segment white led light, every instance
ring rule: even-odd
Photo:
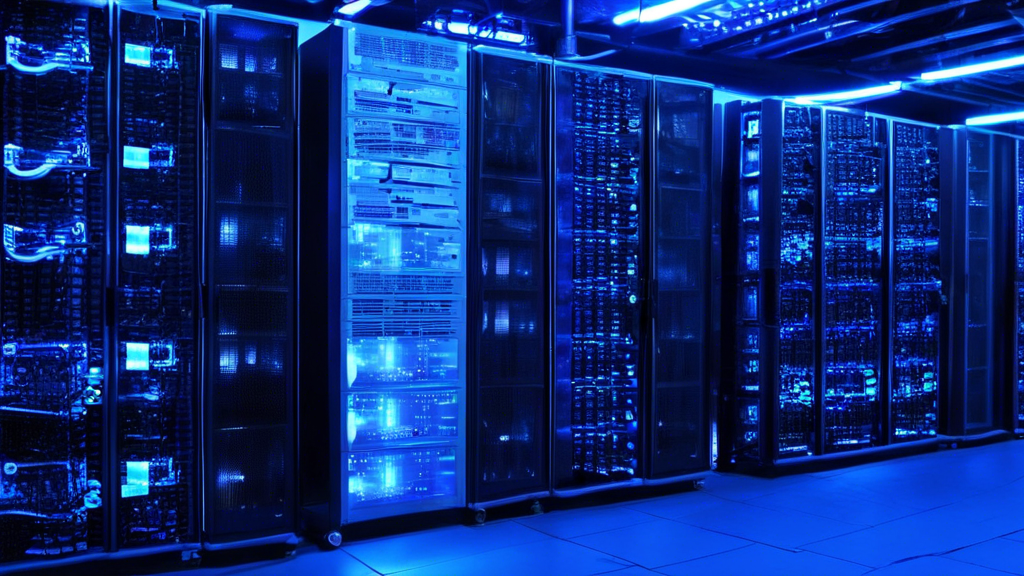
[[[948,69],[922,73],[920,79],[930,81],[947,79],[1002,69],[1020,66],[1024,65],[1024,55],[990,62],[975,64]]]
[[[789,99],[790,102],[802,105],[813,105],[828,102],[836,102],[854,100],[884,95],[897,92],[902,89],[902,82],[896,81],[885,85],[872,87],[861,89],[816,95],[800,96]]]
[[[613,23],[620,26],[634,22],[647,23],[661,20],[666,18],[693,9],[712,0],[673,0],[668,2],[650,7],[642,10],[638,9],[631,10],[620,14],[613,18]]]
[[[370,6],[372,0],[356,0],[356,1],[346,4],[338,9],[338,12],[343,15],[351,17],[357,14],[361,11]]]
[[[995,124],[1024,120],[1024,111],[1018,111],[1020,112],[1015,112],[975,117],[966,119],[966,125],[973,126]]]

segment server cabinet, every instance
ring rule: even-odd
[[[209,18],[210,130],[208,136],[208,155],[204,281],[206,288],[204,411],[204,536],[210,547],[259,538],[274,538],[294,532],[294,400],[293,389],[295,246],[294,242],[296,121],[295,104],[297,29],[293,24],[252,19],[229,13],[212,13]]]
[[[710,355],[712,351],[708,344],[712,320],[719,312],[711,303],[711,280],[712,252],[710,242],[713,219],[711,204],[711,130],[712,92],[709,88],[659,77],[654,82],[655,121],[653,155],[653,189],[650,244],[651,266],[649,290],[652,344],[649,351],[651,382],[645,429],[649,439],[645,477],[650,481],[665,481],[710,469],[709,415]]]
[[[720,429],[720,463],[726,466],[771,465],[784,459],[821,453],[821,352],[816,345],[821,341],[823,114],[819,108],[786,105],[774,99],[761,102],[730,102],[726,107],[724,171],[727,197],[723,214],[723,367],[723,396]]]
[[[463,44],[369,27],[330,27],[303,45],[301,286],[303,464],[311,475],[302,489],[308,529],[334,531],[346,523],[465,505],[466,282],[467,52]],[[316,459],[327,460],[326,469],[316,469]]]
[[[117,511],[110,528],[113,547],[122,548],[197,541],[198,418],[194,411],[199,373],[198,312],[202,130],[201,90],[202,50],[201,11],[155,11],[145,5],[138,8],[122,7],[118,12],[117,78],[116,191],[112,213],[117,224],[109,233],[116,256],[112,260],[112,278],[116,293],[111,361],[108,374],[112,394],[107,397],[107,408],[117,407],[111,477],[120,482],[111,502]]]
[[[113,478],[103,466],[111,456],[105,444],[112,407],[105,405],[110,392],[103,378],[106,348],[104,318],[108,131],[109,10],[59,2],[13,1],[0,5],[0,21],[6,45],[0,83],[3,93],[3,256],[0,260],[2,339],[0,390],[0,562],[48,558],[104,545],[105,510],[110,510]]]
[[[729,276],[722,291],[727,307],[723,322],[726,370],[721,432],[722,463],[739,467],[808,465],[818,456],[847,457],[866,448],[907,451],[935,446],[941,350],[942,285],[940,279],[939,141],[936,127],[837,110],[800,106],[768,100],[757,103],[729,103],[726,112],[726,181],[733,183],[732,211],[724,216],[724,266]]]
[[[555,283],[555,357],[553,485],[556,494],[571,494],[577,490],[609,483],[638,483],[643,475],[640,462],[644,447],[640,422],[647,381],[644,361],[644,288],[642,280],[649,255],[646,250],[648,197],[645,191],[649,176],[646,165],[651,79],[584,67],[556,65],[555,70]]]
[[[887,356],[888,332],[888,235],[886,231],[889,190],[887,179],[887,120],[862,115],[830,110],[825,112],[825,169],[823,247],[824,282],[822,288],[825,326],[821,343],[824,349],[823,377],[824,453],[830,453],[885,444],[888,436],[882,423],[886,385],[883,358]]]
[[[549,301],[549,212],[551,181],[549,105],[551,62],[506,51],[478,48],[474,54],[475,134],[474,194],[470,196],[470,279],[477,288],[469,294],[471,336],[469,340],[470,370],[470,501],[474,506],[547,496],[549,488],[550,325]]]
[[[1002,263],[1011,261],[1006,243],[998,240],[1011,234],[1012,221],[1001,216],[1009,213],[1016,185],[1016,142],[1009,137],[973,129],[949,128],[942,130],[944,166],[951,165],[954,178],[949,181],[943,180],[944,196],[953,199],[945,215],[951,226],[951,263],[943,270],[950,280],[949,377],[943,395],[941,434],[955,438],[972,438],[1015,428],[1008,409],[1013,388],[1004,385],[1010,381],[1003,367],[1004,352],[1002,334],[1010,333],[1005,320],[1012,316],[1012,292],[1003,289],[1010,286],[1009,267]]]

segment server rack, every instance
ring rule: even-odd
[[[296,99],[297,29],[294,24],[246,17],[230,12],[210,13],[208,30],[210,91],[209,169],[207,173],[206,232],[204,252],[205,322],[203,414],[204,516],[204,545],[209,548],[288,541],[294,538],[295,415],[294,410],[295,207],[296,199]]]
[[[351,522],[465,506],[466,280],[467,58],[466,45],[377,28],[347,25],[331,27],[302,46],[302,250],[301,353],[303,376],[302,411],[304,520],[308,530],[325,531],[331,544],[340,544],[340,527]]]
[[[113,549],[174,544],[194,548],[198,539],[198,460],[194,457],[198,445],[197,386],[199,378],[198,311],[202,137],[202,12],[185,9],[153,11],[150,5],[123,3],[117,13],[117,124],[113,173],[116,186],[111,208],[111,263],[111,280],[114,287],[114,312],[107,380],[111,391],[106,400],[108,409],[117,410],[111,447],[110,476],[120,487],[111,497],[110,545]]]
[[[732,102],[726,105],[725,144],[723,174],[731,195],[724,203],[732,208],[723,213],[723,369],[722,413],[720,420],[719,462],[724,466],[769,466],[784,460],[821,453],[821,379],[822,351],[816,345],[821,340],[822,260],[822,209],[823,115],[819,108],[787,105],[774,99],[761,102]]]
[[[947,384],[942,393],[940,432],[950,442],[970,441],[1007,435],[1016,425],[1012,412],[1015,383],[1003,361],[1011,359],[1007,339],[997,335],[1013,333],[1004,323],[1013,313],[1013,297],[1009,263],[1013,261],[1006,244],[997,239],[1011,236],[1013,223],[1005,216],[1015,201],[1016,181],[1016,143],[1012,137],[980,130],[958,127],[942,129],[943,167],[949,166],[954,178],[942,181],[944,196],[953,200],[944,208],[943,223],[949,222],[952,259],[943,262],[943,277],[950,279],[948,348],[950,352]]]
[[[738,468],[816,466],[838,459],[866,458],[881,451],[907,452],[935,447],[942,321],[940,269],[938,128],[837,109],[821,109],[768,100],[754,103],[732,102],[726,108],[725,179],[734,185],[731,211],[723,221],[726,313],[723,322],[725,379],[720,430],[721,464]]]
[[[3,553],[0,561],[47,557],[46,566],[57,566],[50,557],[87,550],[148,547],[151,552],[183,553],[197,550],[196,461],[192,458],[195,427],[197,244],[201,115],[201,12],[188,8],[157,13],[143,3],[124,2],[113,8],[97,3],[20,2],[4,5],[5,65],[4,333],[2,417],[16,418],[3,424]],[[41,445],[67,454],[67,459],[38,451]]]
[[[112,456],[106,445],[112,408],[104,405],[109,392],[103,378],[106,346],[104,307],[108,132],[107,114],[110,19],[109,8],[46,2],[14,1],[0,5],[0,18],[6,43],[2,70],[4,167],[3,176],[3,256],[0,262],[3,294],[0,317],[3,321],[0,399],[0,562],[49,558],[103,546],[113,480],[102,465]]]
[[[650,174],[646,165],[651,83],[650,77],[595,68],[561,64],[555,66],[555,292],[555,370],[552,481],[554,495],[574,495],[582,491],[641,483],[643,443],[640,421],[647,380],[644,361],[643,278],[649,256],[645,249],[648,203],[645,187]]]
[[[711,97],[708,88],[669,79],[585,66],[555,64],[554,348],[552,488],[554,496],[570,496],[608,488],[693,480],[710,468],[707,352],[702,344],[709,338],[712,311],[700,312],[710,301],[712,215],[709,198]]]
[[[1016,268],[1015,297],[1016,312],[1015,316],[1017,325],[1015,342],[1016,348],[1016,398],[1015,411],[1016,426],[1015,433],[1019,436],[1024,434],[1024,144],[1018,139],[1016,143],[1016,209],[1015,232],[1016,244],[1015,264]]]
[[[483,520],[485,507],[549,496],[550,356],[549,210],[551,197],[550,110],[551,63],[548,59],[505,50],[477,47],[473,55],[475,141],[472,148],[477,151],[473,170],[476,192],[470,196],[469,210],[472,215],[469,238],[471,282],[479,288],[468,295],[472,334],[469,340],[470,400],[469,501]]]

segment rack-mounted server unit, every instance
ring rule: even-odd
[[[205,261],[205,371],[203,407],[204,545],[213,548],[293,539],[294,535],[295,421],[294,385],[295,309],[296,121],[297,27],[292,23],[256,19],[229,12],[209,14],[207,67],[210,80]]]
[[[110,455],[106,447],[109,389],[104,381],[105,343],[104,291],[105,277],[108,129],[109,10],[102,8],[50,2],[14,1],[0,5],[0,20],[5,46],[2,72],[4,169],[3,174],[3,255],[0,259],[2,340],[0,387],[0,562],[49,558],[102,547],[112,483],[117,481],[103,468]]]
[[[480,511],[488,506],[549,496],[550,317],[549,248],[551,181],[550,140],[550,109],[551,60],[514,52],[478,47],[472,54],[475,107],[473,182],[477,191],[470,196],[469,254],[471,290],[468,298],[469,314],[469,375],[469,503]]]
[[[740,468],[805,465],[863,453],[861,449],[888,446],[906,451],[933,447],[937,424],[941,310],[938,129],[934,127],[850,112],[767,100],[760,102],[730,102],[726,108],[724,172],[729,208],[723,217],[724,314],[723,318],[724,372],[720,427],[720,464]]]
[[[557,497],[615,487],[676,481],[693,477],[711,467],[707,438],[707,354],[702,344],[709,332],[711,312],[701,312],[710,300],[709,278],[711,217],[709,191],[711,94],[706,88],[612,70],[575,65],[556,65],[554,89],[555,205],[554,232],[554,364],[552,489]]]
[[[951,235],[949,239],[951,258],[943,261],[943,278],[948,280],[949,290],[948,385],[942,392],[940,432],[953,443],[1007,435],[1017,424],[1013,409],[1017,381],[1011,374],[1014,353],[1010,348],[1015,330],[1005,323],[1013,316],[1014,296],[1011,273],[1013,260],[1011,243],[999,241],[1013,234],[1012,208],[1016,201],[1017,173],[1016,169],[1017,141],[1011,137],[972,128],[942,128],[942,167],[948,167],[953,178],[942,180],[943,196],[952,200],[943,210],[943,225],[948,222]]]
[[[338,529],[347,523],[465,506],[466,312],[467,123],[467,50],[464,44],[370,27],[333,26],[302,45],[302,157],[300,252],[302,273],[300,311],[302,498],[305,529],[330,535],[329,543],[340,543]]]

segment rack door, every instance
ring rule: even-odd
[[[710,134],[711,90],[658,79],[655,83],[656,126],[654,196],[653,201],[652,298],[651,311],[653,330],[650,416],[647,420],[650,437],[649,477],[661,478],[706,470],[710,465],[707,432],[707,371],[706,342],[711,311],[709,281],[710,257]]]
[[[295,103],[296,27],[292,25],[218,14],[210,17],[211,130],[209,137],[206,262],[207,304],[205,390],[205,533],[211,541],[237,540],[293,532],[293,409],[292,376],[294,283]]]
[[[548,485],[549,391],[548,235],[549,173],[547,121],[550,65],[534,60],[524,60],[483,53],[476,62],[479,170],[474,206],[472,274],[480,289],[471,295],[473,311],[475,415],[475,468],[471,479],[475,502],[485,502],[547,490]]]

